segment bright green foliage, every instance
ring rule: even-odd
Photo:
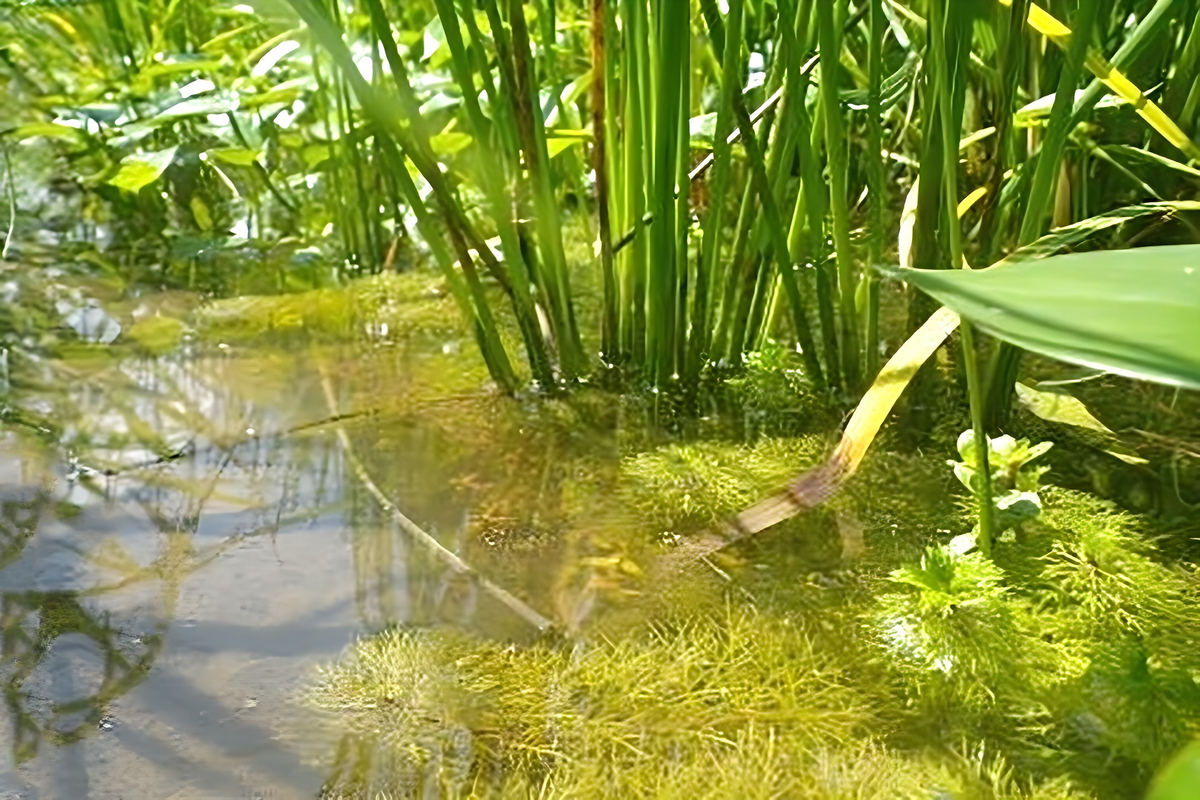
[[[934,695],[930,702],[941,703],[951,700],[987,705],[1003,683],[1014,689],[1023,678],[1022,672],[1037,663],[1034,652],[1013,653],[1012,644],[1025,638],[1017,623],[1018,609],[1005,598],[1004,572],[980,552],[960,554],[948,546],[929,547],[918,565],[907,565],[890,573],[892,580],[908,588],[905,592],[884,594],[879,603],[876,623],[882,643],[901,672],[910,672],[919,693]]]
[[[130,156],[123,160],[117,173],[107,182],[128,192],[135,193],[156,180],[175,158],[177,147],[171,147],[164,150]]]
[[[1190,245],[1062,255],[1039,261],[1002,264],[988,270],[954,271],[903,270],[903,277],[1000,339],[1051,357],[1140,378],[1200,388],[1200,354],[1195,345],[1200,339],[1200,246]]]
[[[1152,561],[1136,519],[1076,493],[1046,488],[1047,509],[1020,541],[997,548],[995,560],[935,544],[913,565],[870,551],[857,571],[841,575],[836,585],[776,578],[757,604],[738,591],[724,601],[725,613],[667,612],[652,623],[636,621],[567,643],[503,645],[443,631],[391,631],[360,643],[342,663],[323,672],[309,700],[336,715],[339,746],[328,787],[346,798],[418,796],[435,785],[442,796],[461,796],[471,787],[489,796],[521,796],[536,784],[545,796],[584,796],[603,792],[674,797],[794,796],[819,798],[924,797],[942,790],[956,797],[1118,798],[1139,795],[1154,771],[1200,727],[1195,640],[1200,603],[1194,576]],[[896,534],[868,527],[868,544]],[[759,594],[747,572],[734,578]],[[702,458],[678,473],[696,473]],[[693,592],[721,582],[689,584]],[[667,486],[658,502],[674,502]]]
[[[862,732],[880,728],[863,695],[849,685],[848,661],[814,647],[787,622],[737,610],[726,618],[680,624],[661,624],[618,640],[562,649],[543,645],[516,649],[437,632],[390,631],[360,643],[344,663],[323,673],[308,700],[343,719],[339,755],[326,790],[334,798],[445,796],[546,797],[631,796],[678,798],[921,798],[936,790],[973,798],[1083,798],[1060,780],[1031,788],[1014,779],[999,758],[973,754],[950,758],[901,753],[879,744],[851,744]]]
[[[273,296],[250,296],[218,301],[199,309],[195,316],[197,327],[212,341],[253,341],[265,335],[343,339],[355,331],[361,330],[373,338],[388,340],[415,335],[432,338],[442,334],[463,336],[466,328],[452,310],[444,283],[427,274],[411,273],[402,275],[384,274],[355,281],[346,286]]]
[[[1169,139],[1187,153],[1200,107],[1194,87],[1200,37],[1189,35],[1192,8],[1176,2],[1060,3],[1048,9],[1077,35],[1055,34],[1049,51],[1024,19],[1030,3],[777,0],[763,4],[637,0],[388,4],[362,0],[345,7],[310,1],[210,4],[142,0],[103,4],[24,3],[0,18],[0,87],[13,111],[0,135],[14,161],[49,160],[33,181],[72,184],[78,195],[53,198],[53,213],[75,221],[67,239],[112,254],[125,274],[223,294],[247,291],[224,273],[247,269],[230,251],[269,252],[284,242],[318,250],[323,280],[429,263],[439,268],[498,385],[505,391],[594,379],[692,394],[713,369],[737,366],[775,341],[798,351],[806,382],[857,394],[879,364],[890,303],[901,299],[875,280],[874,268],[890,259],[899,196],[923,176],[905,248],[922,268],[994,263],[1043,232],[1123,206],[1194,193],[1198,175],[1137,116],[1141,105],[1103,99],[1104,85],[1086,73],[1108,58],[1140,90],[1162,85],[1161,106],[1183,132]],[[15,197],[12,245],[32,242],[48,211],[36,193]],[[288,261],[267,266],[277,292],[313,287],[304,264]],[[988,402],[1002,404],[1013,382],[1011,358],[969,372],[989,373]],[[959,226],[955,204],[977,187],[987,193]],[[503,314],[511,313],[519,337],[505,338]],[[908,321],[925,315],[915,302]]]
[[[1031,462],[1047,452],[1053,445],[1048,441],[1031,446],[1027,439],[1016,440],[1009,435],[988,439],[988,462],[991,466],[992,491],[990,497],[994,506],[995,532],[996,537],[1035,518],[1041,512],[1041,502],[1037,492],[1041,477],[1049,468],[1044,466],[1028,467]],[[973,430],[969,430],[960,435],[956,446],[963,461],[951,461],[955,476],[964,487],[977,499],[981,497],[983,478],[979,470],[980,455]]]
[[[715,442],[672,445],[633,457],[625,462],[622,471],[628,482],[629,501],[639,517],[668,530],[687,530],[711,528],[761,498],[763,491],[781,485],[796,472],[816,463],[824,455],[825,444],[818,436],[796,439],[765,439],[753,445],[730,446]]]
[[[185,324],[177,318],[166,316],[152,316],[137,322],[125,331],[124,335],[142,351],[148,354],[161,356],[170,353],[179,345],[185,331]]]
[[[1193,742],[1182,750],[1156,777],[1147,796],[1147,800],[1188,800],[1195,796],[1197,788],[1200,784],[1200,742]]]

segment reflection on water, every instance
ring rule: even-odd
[[[329,417],[309,358],[272,353],[238,355],[227,350],[207,358],[57,363],[41,391],[27,391],[18,402],[61,427],[60,446],[47,449],[18,434],[6,437],[0,469],[0,615],[6,724],[1,735],[7,765],[0,770],[0,796],[7,798],[313,797],[323,781],[319,762],[325,745],[292,700],[315,664],[332,660],[357,634],[399,621],[427,621],[456,605],[455,615],[471,616],[473,600],[455,582],[438,580],[442,570],[406,553],[394,525],[345,473],[343,457],[329,425],[310,425]],[[437,443],[401,426],[391,487],[398,496],[418,496],[413,512],[454,547],[467,515],[454,501],[430,456]],[[376,421],[356,436],[379,438]]]
[[[392,627],[468,631],[492,642],[539,640],[531,621],[549,617],[569,633],[646,617],[647,566],[660,538],[677,536],[621,492],[622,456],[658,443],[637,408],[582,389],[567,400],[514,401],[498,398],[440,294],[410,306],[419,323],[371,333],[365,346],[319,345],[321,319],[349,312],[327,297],[318,320],[296,295],[254,314],[282,327],[300,318],[311,335],[278,347],[233,325],[206,345],[188,342],[159,358],[117,345],[73,345],[21,358],[2,414],[11,427],[0,443],[0,611],[5,725],[0,728],[0,798],[310,798],[343,779],[348,764],[357,763],[343,729],[296,699],[311,688],[316,668],[336,661],[358,637]],[[823,518],[814,528],[821,540],[798,570],[842,557],[837,526]],[[721,599],[720,591],[689,592],[681,583],[665,601],[677,607]],[[679,484],[683,509],[712,489]],[[372,301],[390,303],[388,283],[367,285]],[[701,568],[719,586],[725,571],[715,562]],[[751,474],[755,486],[783,475]],[[327,338],[345,343],[344,330]]]
[[[598,594],[622,591],[634,573],[621,567],[626,544],[611,540],[619,505],[605,495],[620,462],[613,411],[602,401],[522,407],[477,390],[422,395],[414,373],[444,370],[454,349],[435,349],[427,364],[419,348],[326,352],[221,346],[208,353],[149,359],[90,349],[36,365],[39,378],[8,397],[30,419],[41,420],[53,436],[18,426],[0,444],[0,613],[6,724],[0,732],[2,798],[311,798],[319,792],[338,758],[339,739],[296,701],[318,665],[332,662],[357,636],[391,626],[445,624],[500,639],[532,637],[524,621],[445,559],[419,543],[354,475],[348,447],[384,496],[449,551],[545,614],[578,626],[595,611]]]

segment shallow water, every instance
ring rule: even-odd
[[[943,452],[913,453],[881,445],[837,502],[686,570],[658,572],[666,546],[746,505],[828,452],[837,415],[780,387],[779,419],[766,419],[751,405],[688,417],[687,431],[646,424],[657,410],[581,388],[567,400],[502,399],[492,392],[470,342],[426,296],[416,326],[357,326],[352,336],[210,335],[156,359],[116,346],[60,348],[40,360],[26,358],[8,401],[26,413],[0,443],[0,675],[4,692],[0,800],[100,798],[268,798],[359,797],[382,786],[407,797],[465,794],[480,780],[525,797],[522,781],[541,780],[563,796],[628,775],[627,796],[712,794],[708,763],[717,758],[772,797],[1125,797],[1200,721],[1200,666],[1193,653],[1195,574],[1139,556],[1141,530],[1133,517],[1107,518],[1082,494],[1058,493],[1050,522],[1003,548],[997,561],[1011,585],[1001,597],[964,581],[963,659],[930,669],[909,635],[917,601],[887,576],[971,525]],[[545,643],[522,617],[422,545],[372,490],[480,573],[565,629],[569,647]],[[353,683],[373,652],[393,671],[379,706],[368,693],[338,695],[337,674]],[[1041,565],[1054,562],[1060,584],[1082,569],[1071,600],[1046,612]],[[522,761],[524,742],[552,749],[560,722],[575,750]],[[1066,776],[1089,793],[1025,790]],[[1005,758],[1020,759],[1029,783],[1007,785]],[[1090,570],[1108,554],[1117,583],[1109,587]],[[1114,586],[1133,622],[1104,610]],[[362,638],[398,627],[401,639],[377,638],[346,657]],[[1140,580],[1154,584],[1130,602],[1119,593]],[[1193,535],[1182,529],[1159,538],[1188,548]],[[976,626],[991,633],[972,663]],[[504,704],[535,697],[534,709]]]
[[[350,477],[332,425],[287,432],[330,416],[310,353],[222,348],[202,357],[53,366],[79,378],[20,399],[63,425],[73,446],[46,449],[10,434],[0,447],[4,691],[6,719],[0,729],[0,798],[310,798],[321,789],[327,736],[295,700],[317,665],[333,661],[356,637],[393,623],[428,622],[448,613],[489,626],[496,609],[445,611],[456,588],[442,567],[410,549],[395,525]],[[471,509],[446,487],[447,469],[436,436],[407,420],[348,420],[374,462],[388,463],[389,494],[450,547]],[[361,359],[333,359],[325,365],[344,383]],[[159,441],[173,458],[160,461],[145,441]],[[364,385],[383,381],[367,367],[357,374]],[[388,354],[373,361],[396,365]]]

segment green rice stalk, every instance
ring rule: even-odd
[[[1006,249],[1008,233],[1008,222],[1015,203],[1001,203],[1004,174],[1017,166],[1017,137],[1013,119],[1027,59],[1025,52],[1029,45],[1029,38],[1024,30],[1030,0],[1014,0],[1011,7],[1002,13],[1006,13],[999,50],[999,73],[998,90],[992,104],[992,115],[996,130],[994,137],[993,169],[989,177],[989,199],[982,214],[980,239],[983,246],[983,263],[991,264],[998,260]]]
[[[607,140],[614,127],[606,106],[606,95],[611,81],[612,69],[606,57],[606,37],[610,27],[605,0],[591,0],[592,67],[591,90],[593,144],[593,165],[595,176],[597,210],[599,221],[599,238],[604,297],[602,328],[602,354],[606,360],[611,360],[618,350],[617,283],[613,258],[608,178],[610,166],[607,150]]]
[[[800,293],[797,279],[787,246],[786,229],[768,177],[756,133],[740,94],[733,97],[733,110],[740,129],[751,171],[751,180],[764,210],[771,252],[788,296],[797,339],[808,376],[815,386],[824,386],[824,374],[813,339],[805,303]]]
[[[547,304],[557,332],[560,363],[564,379],[572,380],[586,373],[587,366],[576,324],[557,201],[553,186],[531,46],[522,3],[517,0],[508,0],[511,54],[516,84],[513,97],[526,165],[532,180],[539,253],[548,275]]]
[[[870,198],[870,207],[867,236],[868,250],[864,279],[867,283],[867,302],[865,332],[865,375],[872,380],[879,370],[879,285],[874,273],[874,268],[882,262],[884,213],[887,202],[884,180],[882,112],[881,103],[882,65],[882,45],[887,32],[887,22],[883,15],[882,0],[869,0],[868,42],[868,93],[866,157],[865,162]]]
[[[483,187],[492,207],[493,217],[509,267],[507,271],[508,279],[514,290],[512,294],[513,304],[534,378],[546,386],[553,385],[554,380],[543,335],[537,319],[529,277],[514,216],[515,205],[503,167],[510,160],[501,140],[483,113],[479,102],[469,56],[459,28],[459,21],[450,0],[435,0],[451,54],[451,71],[462,91],[463,101],[474,138],[481,151],[479,161]],[[384,43],[390,59],[395,51],[394,44]],[[366,0],[374,7],[380,7],[380,0]],[[498,150],[501,156],[498,160],[492,153]]]
[[[733,127],[733,97],[740,89],[743,0],[731,0],[725,30],[721,32],[724,43],[721,66],[721,82],[713,151],[714,166],[710,182],[711,201],[703,226],[702,247],[695,289],[693,315],[694,327],[685,375],[690,379],[699,374],[705,354],[714,355],[714,327],[720,318],[715,307],[721,288],[729,282],[727,263],[722,258],[722,241],[724,233],[726,204],[724,199],[729,186],[732,161],[732,149],[728,139]],[[710,36],[713,47],[717,47],[718,37]],[[710,4],[714,0],[701,0]]]
[[[934,0],[930,5],[929,34],[932,79],[937,91],[943,155],[943,214],[952,268],[964,268],[961,228],[957,213],[958,197],[958,146],[961,130],[961,104],[955,102],[954,92],[966,94],[966,51],[970,48],[963,43],[971,34],[970,20],[956,5],[954,0]],[[984,398],[972,326],[965,318],[961,323],[963,358],[967,379],[970,406],[981,476],[981,487],[978,498],[979,529],[978,546],[985,555],[990,557],[995,535],[991,474],[984,417]]]
[[[652,82],[653,131],[651,153],[653,158],[648,194],[659,211],[651,228],[651,259],[648,265],[647,302],[647,369],[655,387],[664,388],[675,374],[677,285],[679,252],[676,220],[678,212],[674,194],[680,168],[679,160],[684,157],[680,147],[679,125],[687,125],[686,115],[682,114],[680,64],[684,59],[683,49],[690,40],[689,5],[668,0],[657,0],[653,4],[650,59]]]
[[[624,136],[622,142],[623,180],[624,186],[622,228],[635,227],[646,214],[647,145],[650,134],[648,114],[650,82],[650,67],[648,53],[649,30],[645,3],[640,0],[622,0],[624,42]],[[647,244],[643,236],[635,236],[630,246],[623,252],[620,265],[622,280],[621,322],[623,349],[637,365],[646,361],[647,334],[646,285]]]
[[[837,76],[840,69],[841,33],[837,23],[837,15],[844,12],[844,2],[818,2],[818,32],[821,58],[820,97],[824,120],[825,147],[829,173],[830,197],[834,245],[836,251],[841,334],[840,343],[843,376],[847,387],[857,387],[860,377],[860,348],[855,300],[856,285],[854,257],[850,234],[848,174],[848,153],[838,92]]]
[[[1061,71],[1048,125],[1039,150],[1031,186],[1027,196],[1025,213],[1018,236],[1018,247],[1030,244],[1045,232],[1046,219],[1055,196],[1054,186],[1059,181],[1067,136],[1075,126],[1071,107],[1075,105],[1075,90],[1081,78],[1094,24],[1099,10],[1099,0],[1082,0],[1072,22],[1073,33],[1066,60]],[[989,365],[986,390],[987,413],[985,421],[989,429],[1005,420],[1012,402],[1015,380],[1022,352],[1011,345],[998,344]]]

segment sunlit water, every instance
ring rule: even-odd
[[[343,337],[298,336],[196,340],[157,360],[114,346],[60,348],[54,358],[25,357],[5,411],[11,430],[0,442],[0,753],[0,800],[315,798],[331,786],[354,797],[398,785],[401,796],[439,797],[440,780],[496,743],[491,721],[439,717],[433,694],[412,700],[417,713],[386,730],[353,730],[349,720],[375,726],[371,710],[310,702],[322,668],[341,661],[358,640],[391,627],[413,632],[412,648],[394,652],[400,670],[464,651],[479,664],[512,664],[507,690],[556,700],[555,682],[572,678],[572,670],[533,675],[563,655],[588,651],[603,685],[605,652],[636,663],[611,681],[655,679],[635,667],[668,670],[678,650],[682,690],[668,682],[634,701],[639,685],[622,684],[597,703],[622,721],[676,712],[653,755],[634,760],[651,786],[658,770],[694,768],[705,784],[708,753],[724,753],[754,775],[774,771],[784,780],[815,781],[811,796],[837,796],[855,775],[874,788],[860,796],[888,797],[891,785],[950,786],[961,772],[981,786],[992,755],[982,746],[968,752],[936,705],[897,721],[911,698],[878,659],[880,640],[899,663],[912,654],[903,626],[883,620],[882,639],[862,633],[892,570],[969,527],[943,453],[908,455],[882,446],[836,502],[686,571],[662,572],[678,520],[705,503],[731,512],[787,475],[754,473],[734,495],[705,460],[781,462],[788,471],[823,458],[838,421],[808,406],[787,417],[787,436],[758,436],[762,451],[733,447],[763,421],[708,413],[689,416],[685,435],[648,424],[644,404],[581,388],[565,400],[499,398],[460,331],[372,327]],[[1081,688],[1081,708],[1067,704],[1051,722],[1082,755],[1072,775],[1101,784],[1125,732],[1124,695],[1093,694],[1087,675],[1057,684]],[[560,630],[548,647],[522,615],[419,542],[414,525]],[[789,709],[782,736],[811,720],[813,735],[772,761],[753,738],[779,706]],[[386,775],[413,730],[441,742],[414,775]],[[1146,704],[1137,730],[1158,731],[1161,707],[1192,720],[1200,698]],[[720,750],[672,750],[693,713]],[[630,478],[647,465],[666,476],[630,508]],[[761,638],[736,661],[722,662],[730,629]],[[648,622],[685,619],[673,635],[647,645]],[[466,795],[473,780],[505,782],[510,776],[480,767],[454,789]],[[955,669],[940,661],[914,683],[928,686]],[[886,725],[901,756],[884,755],[875,742]],[[1044,534],[1070,541],[1071,519],[1062,517]],[[457,685],[447,684],[468,705],[489,691]],[[564,717],[588,722],[588,713],[567,697]],[[1192,671],[1155,677],[1172,691]],[[1128,759],[1113,769],[1143,784]],[[1191,670],[1195,660],[1186,641],[1178,658]],[[709,449],[660,445],[708,440]],[[718,632],[688,624],[718,619]],[[732,734],[721,727],[728,697]],[[967,789],[933,796],[974,797]],[[1096,797],[1129,796],[1122,787]]]
[[[349,473],[333,425],[301,427],[331,417],[316,369],[305,351],[257,353],[224,349],[200,359],[136,360],[87,370],[26,402],[56,417],[78,445],[48,452],[8,436],[0,462],[5,723],[0,729],[0,798],[312,798],[319,792],[331,742],[316,721],[296,700],[317,665],[332,662],[356,637],[394,623],[473,622],[505,633],[504,609],[476,607],[478,598],[464,599],[447,569],[418,552]],[[386,492],[453,550],[471,510],[454,490],[436,437],[395,416],[346,421],[368,462],[387,464]],[[354,380],[387,382],[349,358],[325,365]],[[143,443],[151,431],[175,458],[161,459]],[[372,361],[397,369],[387,354]]]

